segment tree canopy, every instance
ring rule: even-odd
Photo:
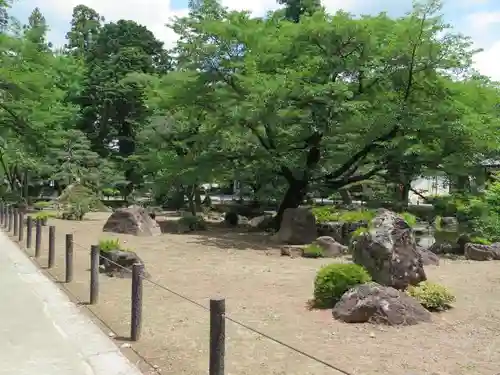
[[[170,51],[145,27],[130,20],[107,22],[94,10],[82,5],[75,6],[65,48],[56,51],[47,39],[47,25],[41,10],[36,7],[25,26],[8,18],[8,4],[1,1],[0,78],[2,97],[0,104],[0,159],[9,191],[20,191],[28,174],[31,181],[54,180],[60,188],[78,179],[98,188],[119,188],[124,195],[146,190],[162,197],[178,194],[196,198],[202,183],[240,181],[256,197],[273,196],[280,202],[277,223],[285,209],[300,205],[309,193],[322,192],[331,195],[357,185],[383,180],[386,186],[393,186],[396,199],[406,201],[412,179],[420,175],[441,173],[456,181],[475,174],[484,159],[497,157],[500,146],[498,84],[479,74],[472,65],[474,50],[470,38],[456,33],[442,20],[440,1],[416,2],[411,12],[397,19],[386,14],[355,16],[342,11],[330,15],[317,0],[278,0],[282,7],[261,17],[223,7],[217,0],[192,0],[189,15],[172,20],[170,26],[180,38]]]

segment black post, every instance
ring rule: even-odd
[[[49,229],[49,239],[48,260],[48,269],[53,268],[55,260],[55,226],[50,226]]]
[[[131,341],[138,341],[140,337],[141,333],[142,323],[142,306],[144,265],[140,263],[134,263],[132,271],[132,283],[131,306]]]
[[[1,202],[0,205],[0,225],[2,225],[4,224],[5,212],[5,206],[4,202]]]
[[[13,230],[13,234],[16,238],[18,235],[18,225],[19,217],[18,210],[17,208],[13,210],[13,226],[14,226]]]
[[[99,286],[99,262],[100,250],[97,245],[91,245],[91,257],[90,262],[91,266],[90,279],[90,304],[95,304],[98,302]]]
[[[65,282],[68,283],[72,282],[73,278],[73,234],[66,234],[65,259],[66,264],[65,265],[66,270],[65,274],[66,278],[65,277]]]
[[[42,230],[41,219],[37,219],[36,221],[35,238],[35,256],[36,258],[40,257],[41,253],[42,232]]]
[[[33,221],[32,217],[28,215],[27,220],[27,227],[26,244],[26,248],[29,249],[31,248],[32,244],[32,235]]]
[[[210,299],[210,332],[209,375],[224,375],[225,340],[225,299]]]
[[[8,219],[7,224],[8,232],[10,232],[12,231],[13,217],[13,211],[12,213],[13,208],[11,207],[9,207],[7,221]]]
[[[20,211],[19,212],[19,218],[18,223],[19,227],[18,232],[18,239],[21,244],[24,239],[24,212]]]

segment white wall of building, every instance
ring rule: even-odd
[[[414,180],[411,184],[412,188],[418,192],[425,197],[434,196],[439,196],[448,195],[450,192],[449,187],[449,183],[446,177],[440,176],[436,176],[430,177],[424,176],[426,177],[420,177]],[[425,203],[421,197],[414,193],[415,192],[410,191],[409,196],[409,203],[412,204],[416,204],[416,205]]]

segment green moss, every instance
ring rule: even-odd
[[[404,212],[400,214],[400,215],[406,222],[410,227],[414,227],[416,225],[417,221],[417,217],[414,215],[408,212]]]
[[[471,237],[470,240],[471,243],[486,245],[491,245],[492,243],[491,241],[485,238],[481,237]]]
[[[314,207],[312,211],[318,223],[331,222],[340,222],[353,223],[363,221],[371,221],[376,215],[375,211],[369,210],[347,211],[337,210],[333,207]]]
[[[319,246],[316,244],[311,244],[307,246],[306,246],[303,251],[303,257],[308,258],[320,258],[324,256],[323,249]]]

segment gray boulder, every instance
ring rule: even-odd
[[[420,254],[422,259],[422,262],[424,266],[429,265],[433,265],[437,266],[440,262],[440,258],[436,254],[431,251],[420,246],[417,246],[417,250]]]
[[[352,253],[354,262],[365,267],[375,282],[401,290],[405,289],[410,285],[415,285],[427,279],[423,266],[421,254],[418,250],[413,232],[408,223],[391,211],[382,208],[371,222],[370,229],[353,237],[352,242]]]
[[[144,263],[140,257],[136,253],[131,251],[115,250],[110,250],[112,251],[101,252],[99,262],[101,269],[101,271],[111,277],[129,278],[132,274],[133,265],[137,263],[144,265]],[[149,274],[144,270],[144,277],[149,277]]]
[[[348,323],[365,323],[384,324],[392,326],[401,325],[413,325],[423,322],[431,322],[431,313],[424,308],[418,301],[405,293],[390,287],[385,287],[376,283],[368,283],[354,287],[345,293],[334,307],[332,313],[335,319]]]
[[[465,255],[466,259],[477,261],[500,260],[500,243],[494,243],[490,245],[486,245],[471,243],[467,243],[465,246]]]
[[[323,250],[323,257],[328,258],[333,258],[341,256],[347,252],[348,247],[341,244],[337,242],[334,238],[327,236],[321,236],[316,239],[313,243],[319,247]]]
[[[316,218],[308,208],[290,208],[285,210],[282,219],[280,229],[274,237],[280,242],[292,245],[296,245],[309,244],[317,238]]]

